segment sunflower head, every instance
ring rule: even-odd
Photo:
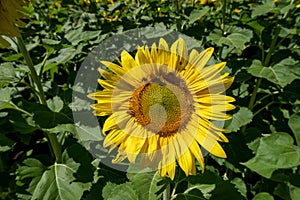
[[[21,0],[0,0],[0,34],[2,34],[7,36],[11,38],[19,35],[19,31],[18,26],[25,26],[25,24],[21,19],[26,11],[22,6],[25,5],[25,1]],[[5,40],[0,37],[0,42],[6,44],[8,43]]]
[[[213,124],[215,120],[223,121],[232,118],[225,112],[235,108],[231,103],[235,99],[223,94],[233,81],[233,77],[228,77],[228,73],[221,73],[226,64],[224,62],[207,66],[213,52],[213,48],[209,48],[201,52],[194,50],[188,51],[184,39],[180,38],[169,47],[165,39],[160,39],[158,45],[154,42],[151,47],[145,46],[139,47],[134,56],[123,50],[118,63],[102,61],[107,69],[98,69],[102,77],[98,81],[103,90],[87,95],[96,102],[92,107],[96,116],[108,116],[104,122],[102,131],[105,135],[104,146],[110,147],[110,151],[117,147],[118,153],[113,161],[114,164],[128,159],[130,163],[135,163],[139,154],[141,164],[146,167],[157,167],[162,177],[168,175],[172,180],[175,175],[176,164],[180,166],[186,175],[196,174],[195,164],[197,159],[203,171],[204,167],[203,154],[204,150],[220,157],[227,157],[219,143],[229,141],[223,134],[224,130]]]

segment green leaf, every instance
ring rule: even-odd
[[[212,191],[212,195],[210,199],[211,200],[220,200],[237,199],[241,200],[245,199],[237,190],[234,186],[233,184],[232,184],[228,181],[224,181],[217,184],[215,189]],[[227,195],[224,195],[225,194]]]
[[[189,20],[189,24],[193,24],[195,22],[200,19],[208,13],[210,9],[209,7],[204,7],[200,10],[194,10],[190,13]]]
[[[28,107],[27,105],[27,110],[28,110],[34,114],[33,117],[33,119],[37,125],[39,125],[40,128],[48,129],[53,128],[60,124],[66,124],[73,123],[72,119],[70,118],[65,114],[61,112],[54,112],[44,105],[33,103],[29,103]]]
[[[290,184],[289,189],[291,200],[299,200],[300,194],[300,188],[292,185],[291,186]]]
[[[194,188],[191,190],[186,191],[183,193],[181,193],[176,196],[176,200],[188,200],[186,199],[191,200],[205,200],[208,198],[203,197],[203,195],[199,189],[195,188]]]
[[[189,199],[191,198],[196,199],[201,199],[203,200],[208,199],[212,196],[211,195],[210,193],[215,189],[216,185],[214,184],[194,184],[196,185],[189,184],[188,189],[181,194],[182,195],[186,198]],[[198,194],[196,194],[197,192],[198,189]]]
[[[222,44],[221,39],[224,38],[221,30],[217,29],[214,29],[214,30],[210,32],[208,37],[206,38],[216,44],[218,46],[222,46]]]
[[[293,114],[290,118],[288,122],[289,127],[291,128],[293,132],[298,146],[300,147],[300,113],[297,113]]]
[[[294,167],[300,165],[300,148],[292,144],[294,143],[293,138],[286,133],[274,133],[269,136],[257,139],[259,142],[259,144],[255,143],[256,148],[257,149],[253,148],[253,142],[252,145],[252,149],[255,149],[255,157],[242,164],[246,166],[250,169],[267,178],[271,178],[273,172],[278,169],[286,169]]]
[[[60,97],[56,96],[52,99],[48,99],[47,102],[48,107],[54,112],[60,112],[62,110],[63,106],[63,102]]]
[[[21,180],[28,178],[33,178],[27,191],[32,194],[32,199],[46,199],[51,200],[80,199],[82,195],[85,190],[89,189],[90,184],[86,183],[75,182],[74,173],[76,173],[78,168],[80,164],[76,163],[73,159],[69,158],[68,154],[65,151],[63,154],[63,163],[60,164],[56,163],[47,169],[41,162],[35,159],[28,159],[24,161],[25,166],[20,167],[18,170],[18,174]]]
[[[266,0],[264,1],[266,2],[261,5],[255,6],[253,9],[252,14],[252,18],[255,18],[253,17],[264,15],[274,10],[275,8],[275,4],[273,0]]]
[[[0,88],[0,110],[4,109],[15,108],[12,104],[11,106],[11,94],[13,90],[13,88],[6,87],[4,88]]]
[[[265,78],[271,82],[272,82],[281,86],[282,87],[284,87],[289,84],[294,80],[299,78],[300,73],[299,64],[294,60],[290,58],[288,58],[281,61],[281,62],[277,64],[272,67],[264,67],[261,62],[261,61],[257,60],[253,60],[253,61],[252,65],[248,68],[248,72],[254,76],[262,78]]]
[[[261,36],[263,31],[265,28],[264,26],[260,25],[258,21],[251,21],[248,23],[247,24],[253,28],[255,32],[258,36]]]
[[[18,79],[16,77],[16,71],[12,63],[4,63],[0,64],[0,82],[4,82],[9,83],[18,81]]]
[[[72,133],[75,137],[81,141],[100,141],[103,139],[103,135],[102,135],[99,127],[90,127],[85,125],[81,125],[78,123],[74,124],[62,124],[56,126],[56,127],[46,130],[52,133],[67,132],[68,132]]]
[[[158,187],[158,184],[162,179],[158,172],[152,172],[148,170],[144,170],[138,173],[128,173],[127,176],[131,183],[132,183],[133,187],[137,192],[137,194],[140,200],[155,200],[160,198],[161,194],[158,195],[154,193],[157,193],[162,187],[162,185]]]
[[[104,200],[121,200],[130,199],[135,200],[139,199],[137,195],[137,191],[133,189],[133,187],[132,183],[129,182],[119,185],[112,183],[108,182],[104,188],[103,187],[102,193]]]
[[[288,183],[281,182],[283,183],[279,183],[274,190],[272,194],[282,198],[284,200],[290,200],[289,188],[287,184]]]
[[[231,34],[226,37],[224,37],[220,38],[220,43],[228,45],[230,47],[236,48],[236,53],[239,53],[246,48],[246,43],[249,42],[253,35],[251,30],[245,29],[239,29],[238,28],[239,32],[235,31],[231,33]]]
[[[72,43],[72,45],[76,45],[80,42],[85,40],[92,39],[100,35],[101,31],[83,31],[83,30],[81,27],[80,29],[74,30],[69,31],[65,36],[66,39]]]
[[[261,192],[257,194],[256,194],[252,200],[274,200],[273,196],[266,192]]]
[[[235,185],[235,187],[241,195],[245,197],[246,199],[247,197],[247,190],[245,182],[240,178],[235,178],[230,182]]]
[[[245,107],[241,107],[238,112],[234,114],[232,118],[228,123],[228,124],[225,128],[227,131],[234,132],[238,131],[241,127],[251,122],[252,121],[253,115],[251,111],[247,108]]]

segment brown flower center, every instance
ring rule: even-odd
[[[152,78],[144,84],[135,90],[129,102],[129,106],[130,114],[135,118],[137,123],[141,124],[143,127],[152,132],[159,134],[164,137],[167,136],[172,135],[180,131],[188,122],[193,111],[193,101],[192,97],[187,88],[185,83],[177,76],[173,73],[164,74],[159,77]]]

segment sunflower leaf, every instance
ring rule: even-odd
[[[241,127],[251,122],[252,120],[253,115],[251,111],[247,108],[245,107],[241,107],[239,111],[233,115],[233,117],[227,124],[225,128],[226,130],[230,132],[234,132],[238,131]]]
[[[254,200],[274,200],[273,196],[266,192],[261,192],[257,194],[256,194],[253,199]]]
[[[300,147],[300,113],[295,113],[295,114],[291,116],[288,122],[289,127],[291,128],[293,132],[298,146]]]
[[[138,195],[140,199],[145,200],[159,199],[161,196],[161,194],[158,194],[162,189],[164,185],[160,184],[163,180],[157,170],[156,172],[148,168],[143,169],[141,170],[140,166],[136,165],[131,165],[128,170],[127,176],[130,181],[133,185],[134,189],[138,191]]]
[[[198,10],[193,10],[190,15],[189,18],[189,24],[193,24],[195,22],[200,19],[208,13],[209,13],[210,8],[208,7],[203,7],[200,11]]]
[[[47,100],[48,107],[54,112],[58,112],[62,110],[63,106],[63,102],[60,97],[56,96],[52,99]]]
[[[284,87],[289,84],[296,79],[300,78],[299,77],[300,72],[299,65],[294,59],[290,58],[286,58],[272,67],[264,67],[261,62],[261,61],[257,60],[253,60],[253,61],[252,65],[248,68],[248,72],[254,76],[267,79],[267,80],[271,82],[279,85],[282,87]]]
[[[269,136],[257,139],[259,142],[259,144],[256,144],[257,148],[253,148],[254,150],[255,156],[251,159],[244,163],[241,163],[250,169],[267,178],[271,178],[273,172],[278,169],[286,169],[298,166],[300,165],[300,148],[292,144],[294,143],[293,138],[289,134],[285,133],[274,133]]]
[[[300,188],[292,185],[289,186],[289,191],[291,199],[292,200],[298,200],[300,196]]]
[[[273,0],[265,0],[265,3],[261,5],[259,5],[253,8],[252,14],[252,18],[255,18],[253,17],[264,15],[274,10],[275,8],[275,4]]]
[[[32,194],[31,199],[43,199],[56,200],[70,199],[79,200],[85,190],[89,189],[90,184],[86,183],[75,182],[74,173],[76,173],[78,168],[80,164],[76,163],[73,159],[69,158],[68,154],[65,151],[63,154],[63,163],[60,164],[56,163],[47,169],[39,160],[31,158],[24,161],[25,166],[20,167],[18,170],[18,175],[21,180],[28,178],[32,178],[32,180],[27,191]]]
[[[224,181],[217,184],[216,183],[216,188],[213,190],[211,194],[212,194],[211,198],[208,199],[212,200],[221,200],[236,199],[243,200],[245,199],[238,191],[233,184],[228,181]],[[226,195],[223,194],[227,193],[226,194]]]
[[[104,199],[105,200],[115,200],[134,199],[139,199],[137,195],[137,191],[133,189],[133,187],[132,183],[128,182],[123,184],[118,185],[113,183],[108,182],[102,191],[102,195]]]

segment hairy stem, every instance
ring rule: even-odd
[[[18,42],[18,46],[30,70],[31,76],[32,79],[34,83],[34,87],[36,87],[37,88],[38,96],[40,103],[47,106],[47,104],[40,77],[38,76],[32,60],[27,49],[23,39],[21,36],[18,36],[17,38]],[[56,162],[60,163],[61,161],[61,148],[57,138],[56,135],[50,133],[46,133],[47,136],[50,143],[56,159]]]
[[[275,34],[273,39],[271,43],[269,51],[263,62],[263,66],[268,67],[270,65],[270,61],[273,54],[276,48],[276,44],[278,39],[281,28],[278,24],[275,30]],[[262,80],[262,78],[258,78],[254,89],[252,94],[248,105],[248,109],[252,111],[255,103],[258,90],[260,87]],[[245,134],[246,126],[247,125],[243,126],[241,130],[243,134]]]
[[[170,192],[170,183],[168,183],[163,193],[163,200],[170,200],[171,195]]]

